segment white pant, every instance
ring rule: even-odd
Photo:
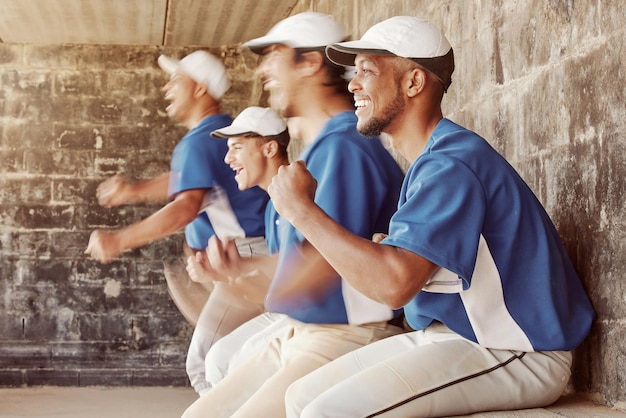
[[[201,395],[209,390],[211,386],[205,377],[205,359],[206,355],[213,344],[245,322],[255,317],[263,312],[263,307],[256,304],[248,303],[236,294],[227,284],[215,282],[215,286],[201,312],[194,330],[188,351],[186,362],[186,369],[192,387]],[[263,237],[236,239],[236,244],[242,258],[267,254],[267,248]]]
[[[211,387],[215,385],[239,365],[256,354],[263,348],[267,346],[272,339],[279,338],[289,332],[290,326],[287,315],[276,313],[266,312],[241,325],[229,334],[223,337],[212,346],[205,358],[206,379]]]
[[[301,378],[289,387],[285,397],[287,417],[317,418],[368,417],[445,417],[488,411],[532,408],[546,406],[560,397],[570,378],[571,353],[562,351],[546,352],[520,352],[487,349],[460,336],[438,323],[423,331],[415,331],[386,338],[345,355]]]
[[[279,418],[285,416],[284,398],[286,390],[291,383],[321,366],[346,353],[373,342],[396,334],[403,330],[384,322],[360,325],[307,324],[288,318],[283,335],[273,339],[256,353],[242,363],[203,396],[196,400],[183,414],[183,418],[240,418],[263,417]]]

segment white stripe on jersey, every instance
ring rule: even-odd
[[[371,299],[354,289],[347,281],[342,278],[342,293],[349,324],[354,325],[359,325],[393,319],[393,310],[387,306]]]
[[[501,279],[498,270],[484,237],[481,234],[475,268],[469,289],[463,290],[462,281],[457,274],[443,268],[438,269],[429,280],[422,290],[435,293],[459,293],[471,325],[479,344],[492,349],[508,349],[512,346],[524,351],[535,351],[527,336],[511,315],[505,304]]]

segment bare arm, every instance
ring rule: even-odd
[[[123,175],[116,175],[108,179],[99,185],[97,189],[96,194],[99,204],[104,207],[113,207],[125,204],[164,201],[167,199],[169,176],[169,172],[153,179],[135,182],[131,182]]]
[[[301,160],[286,166],[281,167],[269,187],[268,191],[277,211],[297,228],[341,276],[360,292],[369,297],[393,308],[398,308],[406,304],[419,292],[433,272],[437,269],[436,265],[420,256],[404,249],[379,244],[352,234],[332,219],[318,206],[314,203],[315,181]]]
[[[171,235],[179,230],[195,219],[201,206],[205,190],[201,189],[186,190],[178,194],[175,199],[153,214],[139,222],[120,229],[109,231],[97,230],[92,233],[85,253],[90,255],[99,261],[105,263],[110,261],[126,250],[136,248],[158,239]]]

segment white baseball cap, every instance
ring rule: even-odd
[[[206,51],[198,50],[190,54],[179,60],[162,55],[158,59],[158,63],[161,68],[170,75],[179,70],[191,77],[195,81],[206,85],[209,93],[214,99],[219,100],[230,87],[230,82],[223,64],[221,60]]]
[[[359,54],[396,56],[409,59],[417,63],[438,77],[447,89],[451,83],[451,76],[454,70],[454,59],[452,47],[448,41],[438,28],[426,21],[412,16],[396,16],[378,23],[367,30],[360,40],[337,43],[330,45],[326,48],[326,54],[331,61],[337,64],[346,66],[354,65],[355,55]]]
[[[225,138],[250,135],[269,136],[274,136],[283,133],[287,128],[286,124],[273,109],[253,106],[245,109],[234,119],[231,125],[211,132],[212,136],[218,138]]]
[[[289,17],[282,20],[273,26],[265,36],[248,41],[242,44],[256,54],[262,54],[264,49],[269,46],[278,44],[282,44],[292,48],[322,48],[329,44],[333,43],[340,42],[346,38],[344,31],[334,20],[332,16],[325,14],[314,12],[304,12]]]

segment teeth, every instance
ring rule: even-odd
[[[263,85],[263,86],[265,90],[269,90],[277,87],[278,85],[278,83],[276,81],[272,80],[266,80]]]
[[[369,102],[368,100],[361,99],[359,100],[355,100],[355,107],[359,108],[364,107],[366,107]]]

